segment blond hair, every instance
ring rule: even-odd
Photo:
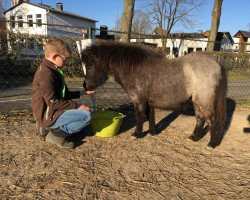
[[[66,57],[69,57],[71,53],[69,48],[68,47],[61,39],[54,37],[52,38],[50,38],[46,44],[44,46],[44,53],[46,58],[48,58],[51,54],[55,53],[56,54],[62,55]]]

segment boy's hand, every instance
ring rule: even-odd
[[[93,91],[83,90],[82,92],[81,90],[81,95],[85,95],[86,94],[91,95],[89,94],[93,94],[97,91]]]
[[[84,105],[80,105],[78,108],[78,109],[88,111],[90,111],[90,108],[89,107]]]
[[[90,95],[91,94],[95,93],[97,91],[86,91],[86,94]]]

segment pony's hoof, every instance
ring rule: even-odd
[[[158,132],[150,132],[148,133],[152,136],[155,136],[159,134]]]
[[[207,146],[213,148],[213,149],[218,145],[216,145],[213,143],[209,142]]]
[[[214,148],[220,145],[221,143],[221,139],[214,139],[210,140],[210,142],[208,144],[209,147]]]
[[[145,137],[145,134],[141,132],[137,132],[132,135],[132,136],[136,138],[141,138]]]
[[[192,135],[188,137],[189,139],[195,142],[199,141],[200,139],[200,138],[194,135]]]
[[[209,142],[207,146],[213,148],[213,149],[217,147],[218,146],[219,146],[218,142]]]

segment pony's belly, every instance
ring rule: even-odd
[[[150,105],[151,105],[156,108],[166,110],[173,110],[181,108],[186,105],[190,102],[189,99],[190,98],[186,98],[181,100],[173,99],[166,99],[159,101],[160,100],[155,100],[151,102],[150,101]]]

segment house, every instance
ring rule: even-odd
[[[4,12],[6,20],[10,22],[7,25],[7,29],[14,33],[18,33],[32,35],[37,35],[30,38],[23,39],[19,39],[13,43],[14,45],[9,44],[8,50],[19,52],[20,50],[20,46],[28,45],[28,48],[26,48],[26,52],[20,52],[26,55],[33,56],[37,55],[42,54],[42,49],[41,40],[39,40],[37,36],[44,36],[46,37],[55,36],[73,38],[83,38],[83,30],[91,30],[91,36],[92,34],[92,30],[96,28],[96,20],[81,16],[70,12],[64,11],[62,3],[57,3],[55,8],[47,5],[31,3],[29,0],[12,0],[12,7]]]
[[[208,31],[204,32],[200,31],[201,32],[189,33],[170,33],[169,37],[166,44],[166,49],[170,57],[183,56],[181,55],[195,51],[204,51],[206,50],[209,33]],[[233,45],[234,41],[229,32],[218,32],[216,40],[217,41],[215,45],[215,50],[219,51],[220,50],[227,51],[233,48]],[[143,35],[139,36],[137,35],[133,35],[131,42],[137,42],[146,43],[157,44],[157,47],[162,48],[161,35],[157,34],[153,35]]]
[[[15,32],[32,34],[50,36],[58,36],[56,35],[71,37],[82,37],[81,29],[80,27],[86,28],[89,27],[96,28],[96,20],[85,17],[79,15],[64,11],[62,3],[57,3],[55,8],[47,5],[30,3],[30,0],[12,0],[12,7],[4,12],[5,14],[6,20],[10,20],[10,23],[7,24],[7,29]]]
[[[239,52],[237,53],[247,53],[245,52],[249,53],[250,51],[250,45],[246,45],[248,44],[247,43],[249,44],[250,42],[250,32],[241,30],[240,30],[234,35],[235,45],[235,50]]]
[[[217,51],[230,51],[232,50],[234,41],[230,33],[228,32],[217,32],[217,35],[215,41],[216,41],[214,46],[214,50]],[[210,33],[210,31],[206,31],[204,34],[204,36],[208,38]]]

